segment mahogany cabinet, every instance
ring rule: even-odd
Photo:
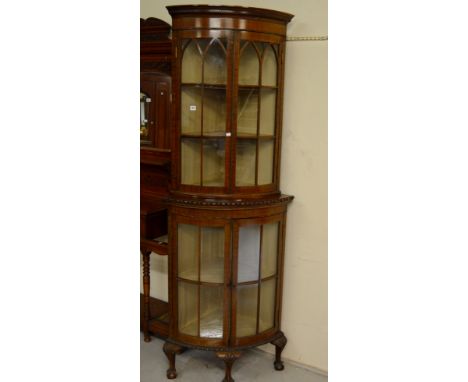
[[[163,348],[169,360],[168,379],[176,378],[175,356],[186,348],[196,348],[214,351],[226,364],[225,382],[232,381],[231,367],[244,349],[267,343],[276,345],[275,369],[282,370],[281,354],[287,339],[281,331],[281,312],[284,250],[287,206],[293,197],[281,194],[279,187],[286,26],[293,16],[283,12],[243,7],[191,5],[166,7],[172,17],[172,113],[171,146],[172,158],[170,191],[167,201],[169,208],[169,308],[170,316],[169,335]]]

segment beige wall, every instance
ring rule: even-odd
[[[288,338],[288,343],[283,353],[286,358],[324,371],[328,370],[327,293],[327,41],[292,41],[287,43],[281,177],[281,188],[284,193],[295,195],[295,199],[290,206],[288,216],[283,304],[282,328]],[[295,15],[288,27],[288,36],[308,36],[327,35],[327,0],[300,0],[286,2],[281,0],[255,1],[243,0],[222,0],[222,5],[236,5],[268,8],[291,13]],[[188,4],[188,1],[166,0],[141,0],[141,18],[156,17],[171,23],[171,19],[165,8],[166,5]],[[161,278],[167,268],[167,263],[164,259],[153,256],[152,275],[152,296],[167,299],[167,277]],[[262,348],[272,353],[273,348],[268,344]]]

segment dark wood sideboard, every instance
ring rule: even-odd
[[[169,307],[167,302],[150,296],[150,256],[167,256],[168,213],[166,200],[168,195],[168,186],[170,179],[171,158],[170,141],[171,107],[171,68],[172,42],[170,36],[171,26],[160,19],[149,18],[140,20],[140,179],[140,249],[143,256],[143,285],[144,293],[140,295],[140,326],[144,334],[145,341],[150,341],[152,335],[162,338],[167,338],[169,331]]]

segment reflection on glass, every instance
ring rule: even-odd
[[[223,338],[223,287],[200,285],[200,336],[207,338]]]
[[[274,135],[275,127],[276,103],[276,89],[262,89],[261,92],[260,130],[260,135],[263,136],[267,135],[272,136]]]
[[[256,51],[254,47],[254,43],[245,43],[241,42],[241,54],[239,64],[239,79],[238,81],[239,85],[259,85],[259,58]]]
[[[148,124],[149,108],[149,103],[151,100],[145,93],[141,92],[140,93],[140,139],[143,138],[147,138],[149,134]]]
[[[274,139],[269,139],[267,140],[260,140],[258,153],[259,157],[258,164],[258,185],[272,184],[273,180],[273,172],[274,150]]]
[[[272,276],[276,274],[277,266],[278,242],[278,237],[279,223],[276,222],[263,225],[262,240],[261,272],[261,278],[264,278]]]
[[[265,48],[263,57],[262,74],[262,86],[277,86],[277,64],[276,55],[272,45],[265,44]]]
[[[201,92],[201,88],[189,87],[182,87],[181,92],[181,130],[182,134],[201,135],[201,105],[202,99]]]
[[[190,283],[179,281],[178,284],[178,328],[181,333],[194,336],[198,336],[198,313],[197,309],[198,293],[198,286]]]
[[[275,297],[276,282],[275,278],[268,280],[261,283],[260,298],[259,324],[259,332],[261,332],[270,329],[274,326]]]
[[[236,332],[237,337],[243,337],[256,334],[257,302],[258,304],[258,285],[256,284],[237,286],[237,297]]]
[[[256,140],[249,140],[243,139],[237,141],[236,156],[236,186],[255,186],[255,173],[256,151]]]
[[[224,227],[201,227],[201,258],[200,281],[205,282],[220,283],[224,282]]]
[[[197,261],[198,245],[199,227],[194,225],[180,224],[178,226],[177,238],[178,256],[178,276],[182,278],[198,281],[198,265]]]
[[[213,89],[205,88],[203,95],[203,136],[225,136],[226,124],[226,89]]]
[[[258,280],[259,276],[259,267],[260,245],[260,225],[248,225],[239,227],[238,263],[238,283],[242,283],[242,282]]]
[[[181,139],[181,183],[188,185],[200,185],[201,149],[201,144],[200,140],[185,138]]]
[[[226,84],[227,71],[226,60],[226,54],[225,49],[220,40],[215,39],[206,52],[204,56],[204,84]]]
[[[182,46],[186,46],[183,52],[182,65],[182,83],[202,83],[202,57],[199,48],[194,40],[189,41],[184,39]]]
[[[237,132],[238,136],[256,136],[257,132],[257,122],[258,100],[258,89],[239,89],[238,99],[237,120]]]
[[[217,186],[221,187],[224,186],[225,170],[225,143],[224,139],[205,139],[203,142],[203,177],[202,186]]]

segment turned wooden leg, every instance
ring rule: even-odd
[[[225,365],[225,377],[222,382],[234,382],[234,380],[231,375],[232,367],[234,362],[240,357],[241,353],[239,352],[218,352],[217,351],[216,356],[224,361]]]
[[[143,256],[143,280],[144,302],[144,321],[143,325],[144,339],[145,342],[151,342],[151,337],[149,333],[150,309],[150,256],[151,252],[144,249],[142,250]]]
[[[168,379],[175,379],[177,376],[177,374],[175,366],[175,358],[176,354],[181,354],[185,349],[180,346],[171,343],[165,342],[164,347],[163,345],[163,350],[167,357],[169,361],[169,369],[167,369],[167,373],[166,374]]]
[[[287,342],[287,338],[286,338],[283,333],[282,336],[275,340],[271,342],[275,347],[275,355],[274,368],[279,371],[283,370],[284,369],[284,365],[282,361],[281,360],[281,354]]]

